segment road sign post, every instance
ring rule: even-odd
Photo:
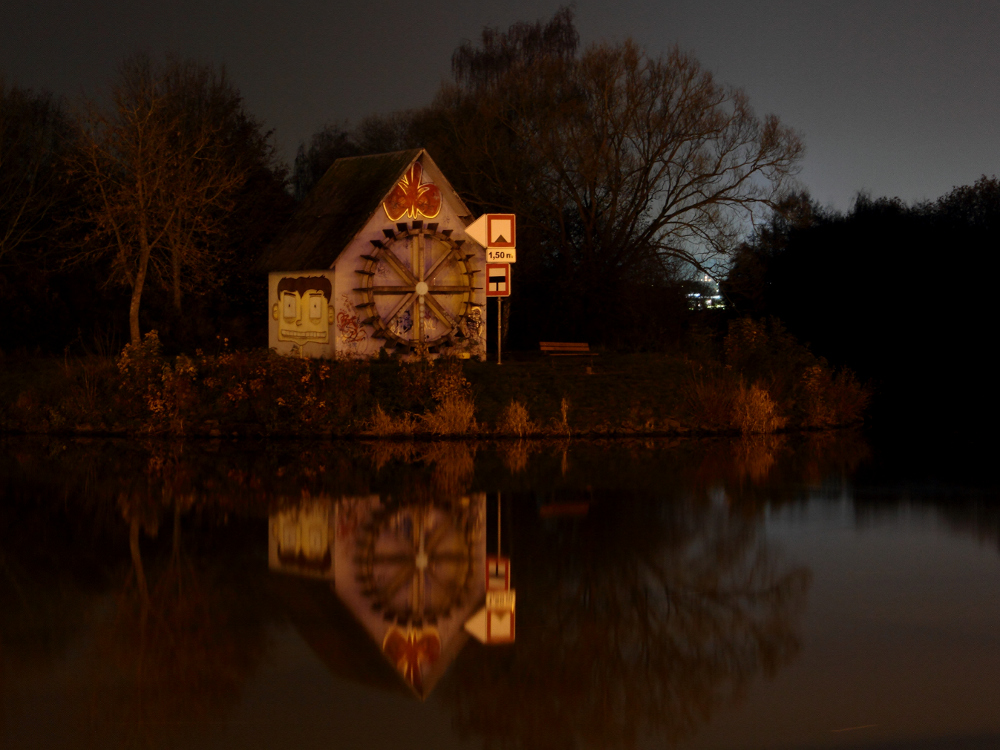
[[[487,297],[493,296],[497,297],[497,365],[502,364],[502,297],[510,295],[510,264],[516,262],[516,214],[484,214],[466,228],[465,234],[487,250]]]

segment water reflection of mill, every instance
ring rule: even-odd
[[[481,493],[440,501],[399,502],[376,495],[343,498],[311,497],[273,511],[270,518],[269,557],[271,570],[329,579],[335,593],[411,689],[421,698],[427,695],[466,640],[462,627],[485,597],[485,544],[484,527],[485,496]],[[317,596],[329,596],[329,592],[316,591]]]
[[[539,519],[539,493],[513,494],[507,506],[518,532],[514,568],[517,573],[519,610],[524,619],[516,647],[493,652],[474,643],[458,655],[466,638],[459,627],[448,632],[462,643],[442,649],[458,662],[441,689],[462,729],[487,736],[517,734],[521,739],[577,735],[597,746],[629,746],[645,733],[676,740],[693,732],[717,706],[732,702],[754,678],[772,674],[798,652],[795,624],[809,579],[806,571],[782,569],[760,534],[760,518],[680,481],[655,493],[608,493],[589,485],[583,505],[579,491],[568,487],[556,493],[561,501],[545,507],[586,508],[585,517]],[[482,598],[480,554],[474,575],[465,565],[472,555],[455,552],[465,544],[485,547],[481,519],[469,524],[469,498],[451,504],[452,520],[441,524],[444,505],[384,506],[379,498],[340,500],[352,522],[348,541],[357,588],[338,592],[359,620],[416,624],[419,642],[425,626],[435,627],[457,592],[471,593],[468,581],[477,580],[476,596]],[[420,564],[420,540],[442,540],[448,529],[465,529],[463,544],[449,546],[450,581],[423,611],[414,611],[428,569]],[[423,679],[419,694],[426,695],[448,665],[435,662],[433,680]],[[420,522],[436,513],[439,521],[429,535]],[[375,644],[380,642],[378,625],[365,625]],[[561,476],[567,474],[565,450],[558,455]]]
[[[692,732],[719,706],[735,699],[752,680],[775,671],[797,653],[796,618],[807,586],[807,573],[782,567],[761,535],[758,503],[708,491],[689,453],[601,449],[589,456],[576,450],[453,445],[379,447],[370,454],[288,448],[220,456],[176,453],[128,456],[118,446],[87,460],[82,507],[104,508],[107,496],[117,498],[107,522],[125,518],[125,553],[132,563],[97,653],[95,685],[105,685],[108,670],[121,669],[118,691],[96,690],[95,702],[137,703],[128,713],[109,708],[108,715],[169,725],[170,716],[222,716],[231,708],[264,656],[266,622],[291,621],[331,671],[368,684],[401,684],[389,662],[411,666],[401,674],[418,695],[436,694],[451,708],[457,730],[533,746],[576,735],[581,745],[629,746],[646,734],[675,740]],[[503,488],[518,597],[517,645],[490,650],[466,639],[460,624],[482,603],[486,537],[484,484]],[[297,575],[259,577],[251,561],[262,540],[256,531],[235,566],[230,515],[253,528],[263,514],[270,517],[271,564]],[[586,498],[586,516],[540,518],[539,505],[556,499],[570,505]]]

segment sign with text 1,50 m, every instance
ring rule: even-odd
[[[516,261],[516,216],[512,214],[484,214],[466,228],[466,235],[486,249],[487,258],[488,262],[507,263],[512,263]]]
[[[516,248],[505,249],[501,248],[486,248],[486,257],[487,261],[495,263],[512,263],[516,262]]]

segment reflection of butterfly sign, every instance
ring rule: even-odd
[[[383,203],[384,210],[391,221],[397,221],[405,216],[411,219],[420,217],[433,218],[437,216],[441,210],[442,200],[440,189],[432,183],[421,183],[422,167],[419,162],[415,162],[393,189]]]
[[[418,629],[408,628],[404,631],[397,627],[392,627],[386,635],[383,645],[384,652],[406,681],[421,693],[423,689],[423,671],[437,660],[441,652],[440,638],[435,628]]]

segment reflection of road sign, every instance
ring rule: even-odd
[[[515,624],[516,618],[515,591],[487,591],[486,605],[466,621],[465,628],[472,635],[485,644],[503,644],[515,642]]]
[[[485,248],[516,248],[516,218],[514,214],[484,214],[466,228],[466,235]]]
[[[486,643],[492,644],[505,643],[509,643],[515,641],[515,611],[512,609],[508,611],[487,610],[486,635]]]
[[[510,563],[509,558],[503,557],[487,556],[486,561],[486,585],[487,591],[505,591],[510,589]]]
[[[495,264],[487,263],[486,267],[487,277],[486,297],[504,297],[510,295],[510,265],[505,263],[501,264]]]
[[[506,611],[513,610],[515,606],[515,590],[488,590],[486,593],[486,608],[489,610],[502,610]]]

